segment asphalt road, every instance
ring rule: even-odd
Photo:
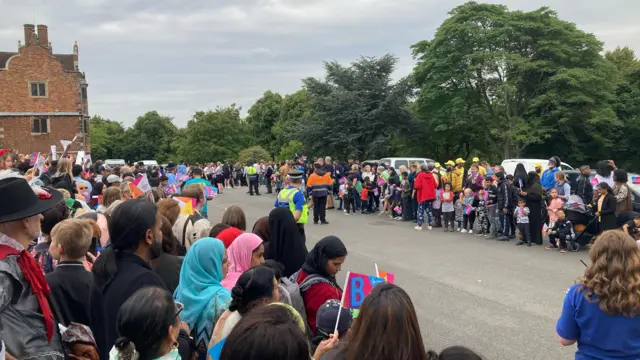
[[[395,221],[374,215],[345,216],[342,211],[328,210],[326,226],[310,224],[306,225],[307,245],[310,249],[323,236],[336,235],[346,243],[349,254],[338,279],[343,283],[346,270],[370,274],[374,273],[374,261],[382,270],[396,274],[396,283],[408,292],[415,306],[426,346],[437,351],[451,345],[464,345],[481,353],[488,360],[542,360],[573,359],[575,345],[564,349],[556,339],[555,326],[560,312],[565,291],[581,275],[584,268],[579,259],[588,259],[585,251],[563,254],[537,246],[529,247],[514,247],[514,241],[503,243],[467,234],[445,233],[440,229],[417,231],[413,229],[414,224]],[[209,203],[209,217],[213,225],[220,221],[225,208],[234,204],[240,205],[246,213],[249,232],[258,217],[266,216],[273,207],[275,195],[249,196],[244,188],[227,190]]]

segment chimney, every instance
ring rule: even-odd
[[[25,47],[31,41],[32,35],[32,34],[35,30],[35,26],[32,24],[25,24],[24,27],[24,37]]]
[[[45,25],[37,25],[38,40],[39,44],[45,47],[48,47],[49,43],[48,36],[48,27]]]

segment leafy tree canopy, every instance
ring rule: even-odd
[[[259,161],[271,161],[271,157],[269,153],[263,148],[259,146],[253,146],[242,150],[239,154],[238,159],[242,164],[246,164],[250,163],[252,164]]]

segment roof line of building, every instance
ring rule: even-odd
[[[79,112],[0,112],[0,117],[26,116],[80,116],[83,115]]]

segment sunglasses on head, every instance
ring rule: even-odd
[[[175,303],[176,307],[176,312],[175,317],[178,317],[180,313],[181,313],[184,308],[184,304],[181,303],[176,301]]]

